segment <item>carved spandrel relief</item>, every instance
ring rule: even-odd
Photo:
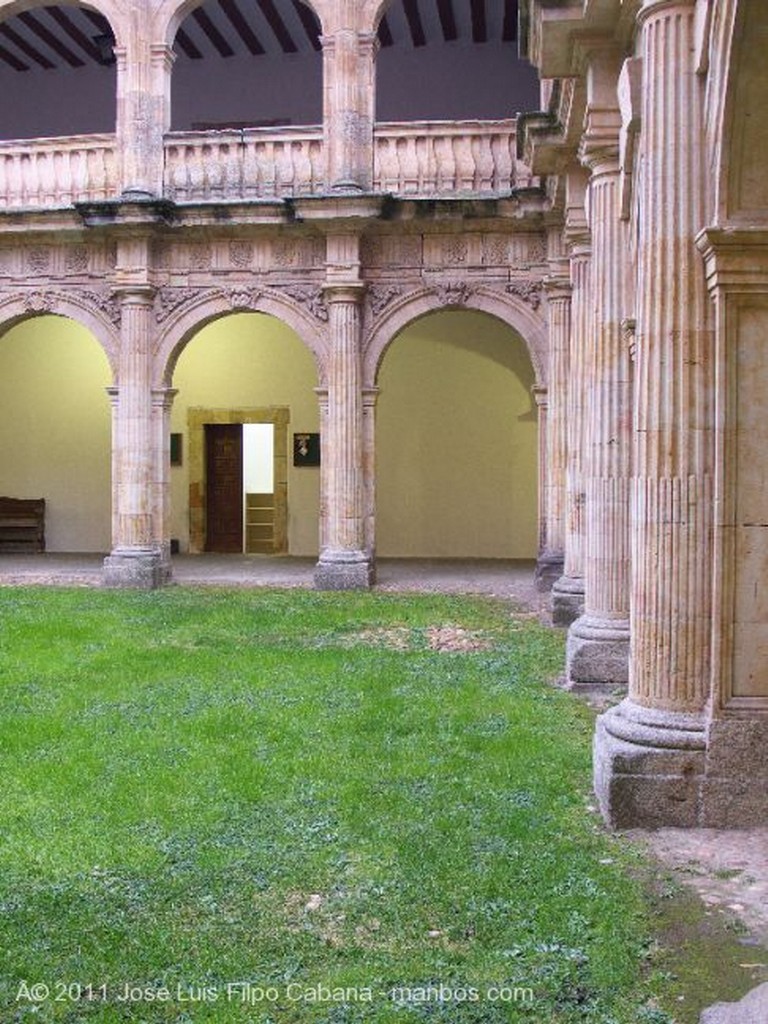
[[[328,321],[329,315],[327,306],[321,289],[291,284],[278,285],[278,290],[302,305],[315,317],[324,322]]]
[[[389,305],[404,294],[404,288],[396,285],[377,285],[369,288],[367,295],[368,302],[371,312],[374,317],[378,317]]]
[[[27,294],[24,299],[24,305],[26,310],[31,314],[42,314],[52,312],[55,306],[54,296],[49,292],[34,291]]]
[[[261,290],[256,288],[242,288],[240,289],[232,289],[228,294],[228,300],[232,309],[236,311],[246,311],[255,309],[262,294]]]
[[[88,290],[80,290],[77,294],[84,299],[90,304],[101,310],[115,327],[119,327],[122,319],[122,309],[119,301],[113,294]]]
[[[533,279],[519,279],[508,283],[505,290],[510,294],[520,298],[535,310],[539,308],[542,298],[542,290],[543,286],[542,281]]]
[[[160,289],[155,296],[155,319],[158,324],[162,324],[178,309],[202,295],[202,290],[194,288],[177,288],[169,287]]]

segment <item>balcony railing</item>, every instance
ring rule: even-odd
[[[515,120],[479,121],[384,123],[377,124],[375,130],[374,191],[406,196],[438,196],[456,192],[470,194],[496,194],[509,192],[513,187],[530,184],[530,174],[517,164],[515,157]]]
[[[179,202],[213,201],[223,199],[264,199],[320,194],[324,191],[322,131],[319,127],[310,128],[260,129],[226,132],[173,133],[166,136],[164,185],[166,196]]]
[[[208,202],[322,195],[327,190],[322,132],[319,127],[234,131],[169,133],[165,138],[163,179],[165,196],[178,202]],[[378,123],[374,131],[373,191],[408,197],[435,197],[451,195],[498,195],[533,183],[528,170],[515,159],[515,120],[446,122]],[[0,209],[54,208],[115,198],[121,193],[114,135],[98,135],[0,143]]]
[[[65,207],[77,202],[97,201],[116,196],[118,190],[114,135],[90,135],[86,136],[32,140],[28,142],[0,142],[0,208],[42,208]]]

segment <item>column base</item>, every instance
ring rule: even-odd
[[[105,587],[132,589],[154,589],[170,582],[172,573],[170,563],[158,549],[130,548],[116,548],[104,561],[102,582]]]
[[[375,579],[375,568],[372,559],[362,551],[342,552],[327,551],[322,553],[314,571],[314,589],[325,590],[353,590],[370,589]]]
[[[741,828],[768,822],[768,760],[765,753],[768,748],[768,718],[765,714],[753,715],[740,714],[712,719],[709,725],[702,819],[701,824],[706,827],[723,828]]]
[[[536,589],[540,592],[551,591],[555,583],[563,574],[564,557],[562,553],[550,553],[544,552],[538,557],[534,578]]]
[[[601,812],[607,823],[614,828],[694,827],[701,824],[706,752],[706,733],[703,715],[682,713],[645,708],[628,699],[598,717],[594,743],[594,785]]]
[[[584,599],[584,578],[564,575],[554,583],[552,589],[552,615],[553,625],[564,627],[568,627],[583,613]]]
[[[629,621],[604,619],[583,615],[570,626],[566,650],[566,677],[569,688],[576,690],[600,687],[626,686],[628,682],[629,660]]]

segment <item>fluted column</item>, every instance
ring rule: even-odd
[[[548,426],[548,392],[546,387],[535,386],[532,391],[537,410],[538,441],[537,462],[538,469],[537,478],[538,535],[537,548],[540,557],[546,546],[547,516],[547,448]]]
[[[706,217],[706,170],[703,147],[702,84],[695,73],[694,0],[646,0],[640,14],[644,78],[640,167],[635,427],[632,508],[632,562],[630,687],[628,699],[600,718],[596,738],[596,788],[604,814],[614,825],[693,825],[700,822],[705,749],[704,710],[709,695],[710,673],[713,497],[713,366],[712,335],[703,268],[694,240]]]
[[[626,298],[625,280],[628,268],[626,226],[620,218],[618,147],[587,155],[593,170],[590,186],[590,224],[593,246],[591,287],[593,299],[592,341],[587,354],[585,377],[585,501],[586,521],[584,558],[585,612],[569,629],[566,675],[571,686],[627,684],[629,647],[629,584],[630,550],[629,516],[631,429],[631,401],[629,356],[622,329]]]
[[[343,26],[322,38],[324,69],[324,143],[326,155],[326,181],[330,190],[344,192],[370,191],[373,179],[373,131],[375,111],[375,58],[377,46],[376,37],[368,33],[363,33],[352,27]]]
[[[549,327],[549,378],[546,441],[544,464],[543,510],[545,517],[544,535],[537,564],[536,580],[539,589],[546,590],[562,575],[564,566],[567,447],[567,398],[569,367],[569,349],[571,337],[571,287],[569,281],[553,278],[545,282]]]
[[[583,431],[585,358],[590,342],[590,283],[591,246],[588,232],[584,224],[580,230],[572,230],[569,237],[572,296],[571,303],[571,337],[569,349],[569,374],[567,390],[567,460],[565,506],[565,551],[563,576],[554,584],[552,592],[552,614],[555,625],[568,626],[582,613],[584,598],[584,494],[583,467],[584,437]]]
[[[321,589],[357,589],[371,586],[371,560],[365,549],[365,490],[363,468],[363,402],[360,348],[361,318],[360,302],[364,288],[361,284],[334,285],[327,286],[325,293],[329,312],[328,404],[322,463],[324,480],[322,488],[326,504],[324,543],[315,572],[315,585]]]
[[[160,546],[155,527],[155,506],[154,471],[156,450],[151,379],[151,357],[153,334],[154,288],[137,285],[121,289],[121,344],[114,416],[113,463],[113,491],[115,506],[113,513],[113,550],[104,562],[104,583],[109,586],[152,587],[162,582]]]

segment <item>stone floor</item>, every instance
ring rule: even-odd
[[[533,584],[534,561],[466,559],[380,559],[377,563],[376,589],[387,591],[409,591],[486,594],[515,600],[533,608],[545,608],[549,596],[538,593]],[[283,556],[202,554],[173,556],[173,579],[178,584],[252,586],[312,587],[316,559]],[[47,553],[32,555],[0,554],[0,585],[100,585],[103,554],[84,554]]]

